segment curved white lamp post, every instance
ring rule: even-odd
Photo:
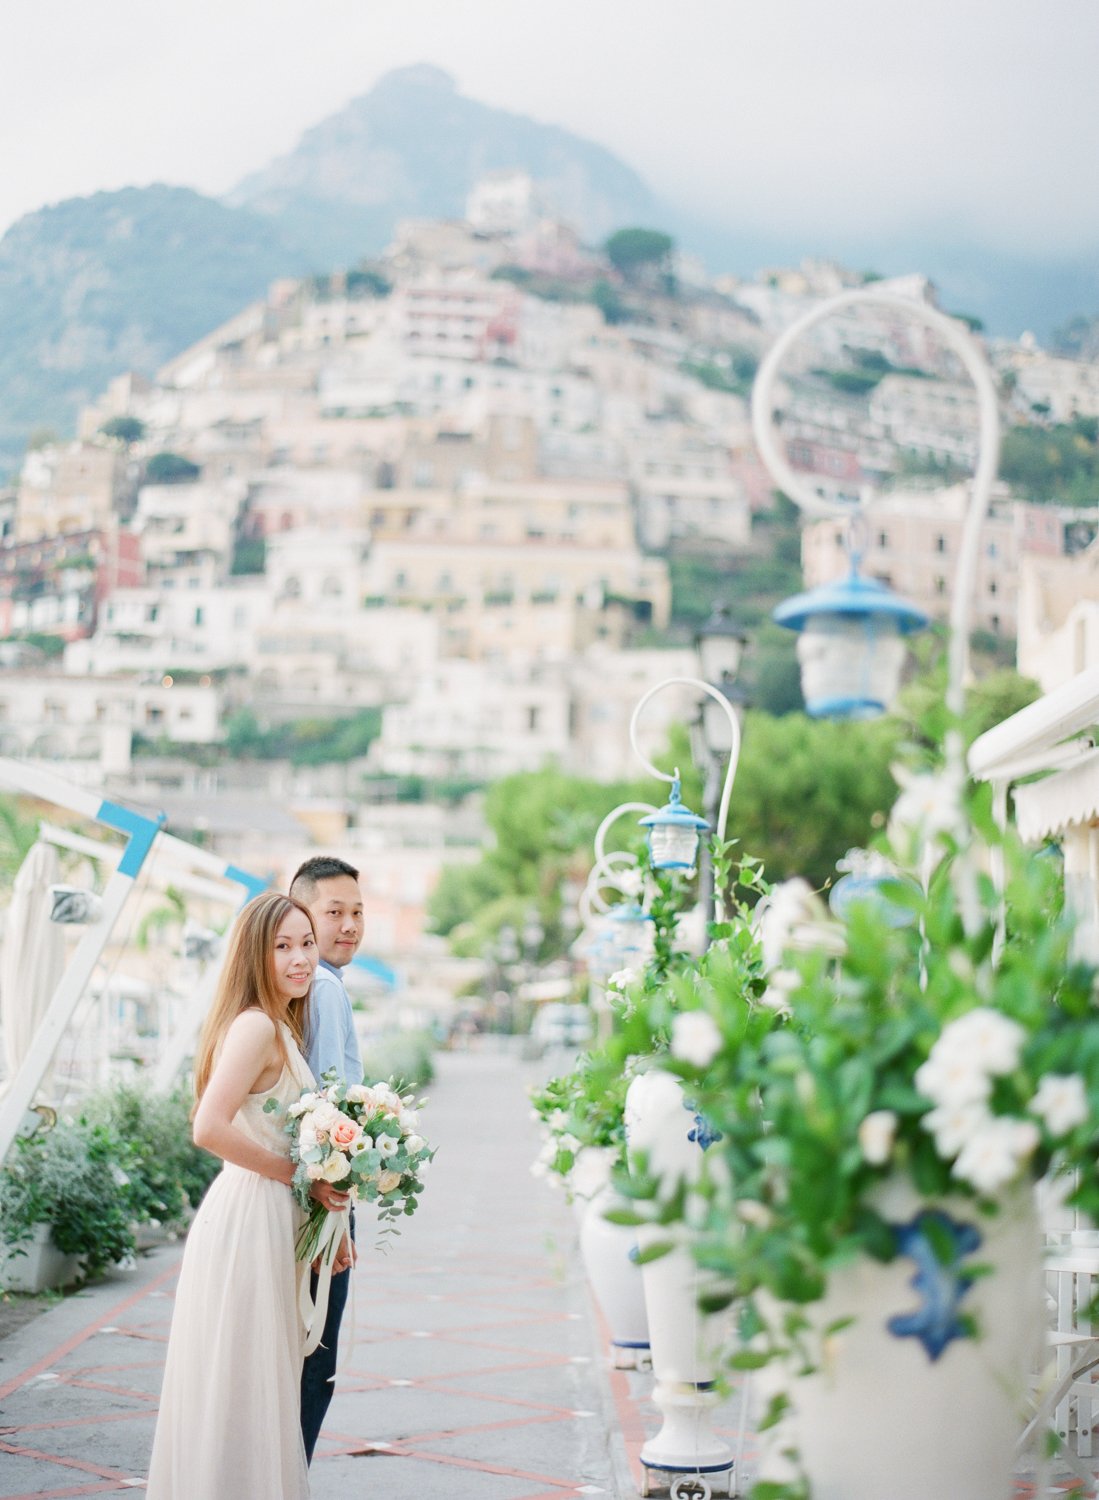
[[[693,839],[693,848],[697,849],[698,836],[705,822],[690,815],[678,801],[679,769],[670,775],[660,770],[641,751],[637,738],[637,731],[641,713],[647,704],[657,693],[670,686],[686,686],[698,690],[719,705],[726,715],[730,731],[730,754],[717,816],[716,836],[719,841],[724,841],[732,789],[736,774],[741,746],[741,730],[736,714],[725,696],[715,687],[699,679],[687,677],[671,677],[660,682],[646,692],[636,705],[631,717],[629,732],[631,747],[645,769],[656,778],[671,784],[673,791],[669,804],[654,819],[662,820],[664,829],[678,822],[684,834],[689,831]],[[686,838],[683,855],[673,846],[667,868],[693,868],[693,858],[686,860]],[[723,920],[724,910],[720,895],[715,891],[715,921]],[[654,816],[641,821],[653,829]]]
[[[761,363],[752,393],[752,424],[758,451],[776,484],[810,517],[835,517],[852,509],[817,496],[806,477],[792,468],[777,436],[774,421],[774,388],[781,363],[792,346],[808,330],[842,310],[860,304],[889,308],[930,326],[959,359],[976,388],[979,414],[979,455],[966,514],[950,612],[947,707],[957,717],[963,709],[973,586],[978,562],[980,533],[987,511],[999,459],[1000,429],[996,385],[983,351],[965,325],[928,305],[884,288],[868,287],[848,291],[822,301],[790,325],[780,336]]]

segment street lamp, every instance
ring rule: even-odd
[[[904,636],[927,627],[928,616],[877,581],[860,575],[855,555],[847,579],[830,583],[786,600],[772,612],[776,623],[799,632],[798,653],[806,711],[810,716],[849,719],[869,718],[884,713],[897,694],[905,657]]]
[[[709,617],[695,632],[695,643],[704,680],[720,687],[732,683],[738,671],[747,637],[741,628],[735,623],[727,606],[715,605]]]
[[[638,744],[637,729],[642,711],[655,694],[670,686],[687,686],[701,693],[719,707],[729,731],[729,759],[717,814],[715,831],[718,841],[724,841],[730,800],[740,754],[741,736],[739,721],[728,699],[720,689],[697,678],[671,677],[655,685],[637,703],[630,721],[629,732],[631,746],[643,766],[655,778],[671,783],[671,795],[665,807],[640,822],[650,830],[650,850],[654,868],[694,869],[700,834],[709,827],[707,820],[699,817],[683,806],[680,800],[678,767],[671,776],[655,767],[642,752]],[[714,894],[714,920],[723,921],[724,911],[720,895]]]
[[[979,553],[980,533],[987,511],[998,462],[1000,430],[996,384],[980,346],[963,324],[926,304],[882,287],[870,286],[844,292],[818,303],[783,332],[761,363],[752,392],[752,424],[758,451],[777,486],[809,516],[817,518],[851,514],[851,507],[823,499],[791,465],[777,435],[774,420],[774,390],[780,366],[789,349],[804,333],[836,312],[860,303],[887,308],[927,323],[959,360],[977,389],[979,420],[979,454],[966,514],[950,613],[947,708],[957,718],[963,710],[972,595]],[[876,645],[865,637],[849,640],[850,649]]]
[[[662,808],[640,820],[640,825],[648,830],[648,842],[652,867],[659,870],[671,870],[693,873],[696,867],[700,837],[710,826],[708,821],[690,811],[681,801],[681,785],[678,766],[676,768],[668,803]]]

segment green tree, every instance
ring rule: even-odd
[[[200,466],[183,456],[172,452],[164,451],[151,456],[146,465],[145,474],[146,482],[154,484],[168,484],[189,482],[198,478],[201,472]]]
[[[662,231],[639,227],[622,228],[610,236],[605,243],[604,250],[612,265],[628,279],[644,268],[667,272],[675,242],[672,237]]]
[[[892,719],[852,723],[814,720],[797,713],[778,718],[753,710],[745,718],[743,746],[731,800],[728,837],[737,839],[741,850],[763,861],[767,877],[775,881],[801,875],[818,887],[834,877],[836,861],[850,848],[866,846],[883,822],[897,792],[890,768],[900,743],[901,725]]]
[[[100,433],[106,437],[116,439],[127,446],[143,438],[146,431],[145,423],[132,415],[120,415],[109,419],[99,428]]]

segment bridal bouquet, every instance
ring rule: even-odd
[[[285,1129],[291,1140],[291,1155],[296,1165],[292,1189],[308,1216],[296,1239],[297,1259],[310,1262],[319,1256],[328,1263],[334,1257],[342,1231],[348,1227],[349,1214],[332,1214],[309,1196],[313,1182],[324,1180],[353,1200],[377,1203],[379,1216],[393,1233],[396,1219],[414,1213],[423,1188],[422,1175],[435,1153],[418,1131],[418,1116],[412,1094],[401,1095],[390,1083],[345,1085],[327,1073],[322,1087],[306,1091],[288,1108]]]

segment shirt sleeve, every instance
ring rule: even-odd
[[[343,996],[345,1011],[344,1034],[344,1082],[349,1085],[362,1083],[364,1075],[363,1063],[354,1020],[353,1008],[344,989]]]
[[[347,1056],[346,1029],[350,1005],[343,987],[336,978],[323,969],[317,969],[310,1000],[310,1021],[306,1055],[309,1066],[319,1084],[327,1070],[334,1070],[343,1079]]]

